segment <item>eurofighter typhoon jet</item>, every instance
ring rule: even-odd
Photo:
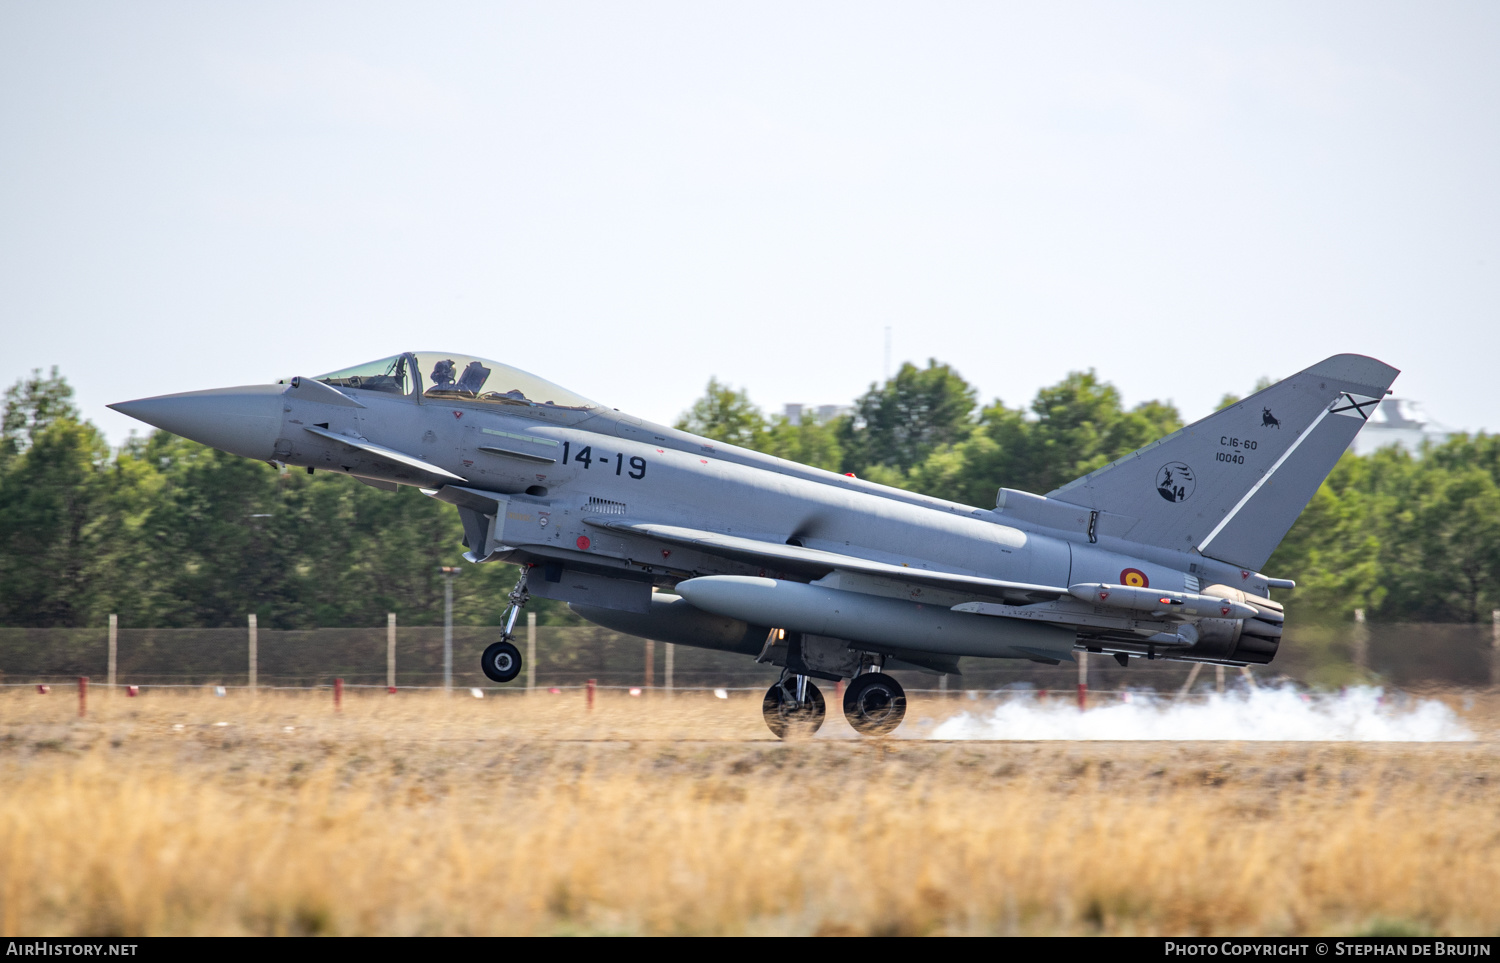
[[[470,563],[508,562],[522,567],[500,637],[482,653],[484,674],[500,684],[517,678],[522,659],[511,637],[519,610],[533,596],[565,601],[583,618],[618,631],[656,640],[737,653],[784,669],[763,700],[765,720],[776,735],[815,731],[826,714],[817,682],[847,680],[842,709],[853,728],[867,736],[888,733],[901,724],[907,699],[891,667],[956,673],[961,656],[1060,663],[1077,652],[1238,666],[1271,663],[1282,640],[1283,608],[1269,593],[1294,584],[1259,571],[1390,386],[1398,370],[1366,356],[1338,354],[1043,496],[1000,487],[993,509],[959,504],[805,466],[643,421],[501,363],[448,353],[417,351],[312,378],[152,397],[110,406],[141,421],[225,451],[283,466],[340,472],[383,490],[409,484],[457,508]]]

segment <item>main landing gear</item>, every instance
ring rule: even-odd
[[[520,673],[522,666],[522,658],[518,648],[512,643],[514,627],[521,610],[529,599],[526,583],[529,572],[527,567],[509,596],[510,603],[505,616],[501,640],[493,643],[486,648],[481,658],[481,669],[491,681],[502,684],[512,682]]]
[[[767,725],[778,738],[809,737],[818,731],[826,716],[826,703],[821,692],[808,676],[784,672],[780,680],[769,688],[763,700],[763,716]]]
[[[906,709],[906,698],[903,687],[893,677],[877,671],[860,675],[851,680],[844,694],[843,707],[847,721],[862,736],[884,736],[895,730],[903,720]]]
[[[903,687],[894,678],[879,671],[872,671],[855,677],[846,688],[843,699],[844,714],[851,727],[861,735],[873,737],[888,735],[899,727],[904,718],[907,701]],[[763,700],[763,716],[769,728],[779,738],[809,737],[818,731],[826,717],[826,703],[818,687],[807,676],[785,671],[778,682],[769,688]]]

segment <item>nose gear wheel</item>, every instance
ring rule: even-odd
[[[862,735],[873,736],[887,735],[896,729],[903,720],[906,709],[906,698],[903,687],[891,676],[878,672],[858,676],[851,681],[844,694],[843,705],[845,716],[851,726]]]
[[[522,658],[516,646],[504,640],[490,644],[485,650],[482,656],[482,670],[487,677],[497,683],[507,683],[513,681],[522,669]]]

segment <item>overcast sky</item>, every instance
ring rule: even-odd
[[[1495,371],[1500,322],[1500,3],[1471,3],[781,3],[97,3],[0,1],[0,383],[58,364],[89,416],[118,444],[134,424],[104,404],[153,394],[314,374],[410,349],[461,352],[514,364],[623,410],[670,423],[716,374],[773,411],[786,402],[846,403],[882,376],[885,327],[891,327],[894,360],[948,360],[989,399],[1020,405],[1071,370],[1093,367],[1133,402],[1170,398],[1191,421],[1263,375],[1283,376],[1336,352],[1368,353],[1404,370],[1395,387],[1453,428],[1500,428]]]

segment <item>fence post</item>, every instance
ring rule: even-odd
[[[256,613],[249,613],[248,618],[248,686],[250,694],[253,698],[257,694],[258,676],[258,621]]]
[[[443,690],[445,694],[451,694],[452,684],[453,652],[452,613],[452,582],[459,569],[445,566],[440,569],[444,577],[444,625],[443,648]]]
[[[526,691],[531,694],[535,690],[536,670],[536,650],[537,616],[535,612],[527,612],[527,634],[526,669],[527,676]]]
[[[1493,609],[1492,614],[1492,637],[1491,670],[1491,684],[1500,688],[1500,609]]]
[[[387,680],[388,692],[396,692],[396,636],[397,618],[395,613],[388,613],[387,626]]]
[[[671,643],[664,643],[664,686],[666,694],[670,699],[674,689],[674,664],[675,646]]]
[[[108,618],[108,643],[107,682],[108,692],[112,693],[117,680],[117,653],[118,631],[118,619],[116,614],[110,614]]]
[[[1084,711],[1087,706],[1087,686],[1088,660],[1089,654],[1086,650],[1079,653],[1077,657],[1078,671],[1077,695],[1079,711]]]
[[[654,676],[655,644],[654,640],[646,639],[644,645],[645,664],[644,683],[643,688],[649,690],[654,686]]]
[[[78,715],[81,719],[86,716],[86,703],[87,691],[89,679],[85,675],[78,677],[78,692],[79,702]]]
[[[1189,694],[1193,685],[1202,669],[1204,663],[1200,662],[1194,662],[1188,675],[1186,680],[1174,698],[1174,702],[1180,700]]]
[[[1355,626],[1352,641],[1352,660],[1355,666],[1362,674],[1368,670],[1368,634],[1364,608],[1355,608],[1354,613]]]

